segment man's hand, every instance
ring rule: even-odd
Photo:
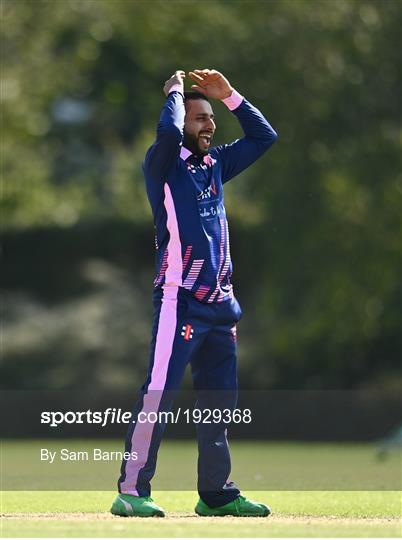
[[[189,77],[198,84],[190,86],[193,90],[200,92],[210,98],[222,100],[230,96],[233,90],[228,80],[219,72],[215,70],[203,69],[205,70],[196,70],[189,72]]]
[[[182,89],[183,92],[184,88],[184,79],[186,76],[185,72],[181,70],[178,70],[166,81],[163,90],[167,97],[172,87],[177,85],[181,85]]]

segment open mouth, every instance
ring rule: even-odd
[[[200,141],[205,145],[203,146],[209,147],[211,143],[212,139],[212,138],[211,134],[207,133],[203,133],[199,135],[199,137]]]

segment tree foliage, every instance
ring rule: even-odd
[[[22,230],[34,227],[67,227],[84,222],[114,218],[152,225],[141,172],[141,159],[152,140],[163,99],[162,84],[174,70],[213,67],[222,71],[239,91],[264,111],[281,138],[264,157],[227,187],[226,205],[234,227],[235,275],[240,299],[250,313],[244,322],[244,354],[250,384],[285,386],[355,386],[395,378],[401,353],[402,269],[401,78],[400,64],[402,5],[398,0],[339,0],[331,2],[317,0],[165,2],[71,0],[59,3],[4,1],[2,15],[3,179],[2,210],[4,230]],[[220,103],[215,104],[219,143],[241,135],[237,124]]]

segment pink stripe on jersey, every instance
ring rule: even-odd
[[[219,269],[216,278],[216,287],[208,300],[209,303],[213,302],[218,293],[220,289],[219,277],[224,263],[225,243],[225,220],[221,218],[220,221],[221,233],[220,244],[219,265]]]
[[[167,269],[168,249],[166,248],[164,253],[163,256],[160,270],[158,275],[154,282],[154,285],[159,285],[162,281],[165,275],[166,269]]]
[[[177,323],[177,302],[178,286],[182,286],[182,256],[180,239],[176,214],[173,200],[169,186],[166,182],[164,187],[165,197],[164,202],[167,214],[167,226],[170,236],[167,248],[167,266],[165,274],[165,281],[157,331],[153,364],[150,383],[147,392],[144,396],[142,412],[157,412],[166,381],[170,358],[172,353]],[[127,460],[125,468],[125,480],[120,487],[122,493],[138,495],[136,488],[139,472],[145,465],[148,459],[150,445],[155,424],[145,422],[136,424],[131,439],[131,447],[138,455],[138,460]]]
[[[188,274],[184,282],[183,283],[183,287],[190,290],[193,286],[201,270],[202,266],[204,262],[204,259],[200,260],[193,260],[192,265]]]
[[[168,250],[167,267],[165,275],[165,286],[169,287],[170,286],[176,287],[182,285],[182,272],[183,268],[181,244],[177,218],[173,198],[169,187],[166,182],[164,186],[165,198],[164,203],[167,214],[167,227],[170,236],[167,248]]]
[[[195,296],[199,301],[203,300],[205,296],[206,296],[210,289],[210,287],[202,285],[196,290]]]
[[[227,223],[224,219],[220,219],[221,234],[220,245],[220,269],[217,278],[218,283],[219,281],[219,277],[221,274],[224,265],[225,259],[225,249],[226,231],[225,222]]]
[[[229,270],[231,260],[230,257],[230,250],[229,237],[228,222],[224,219],[220,219],[221,230],[220,249],[219,270],[217,276],[217,283],[216,287],[211,295],[208,299],[208,303],[211,303],[215,301],[221,302],[233,296],[232,286],[228,284],[229,290],[225,291],[222,290],[221,285]]]
[[[218,278],[220,284],[223,280],[227,273],[229,269],[230,263],[230,255],[229,234],[228,225],[227,220],[224,224],[225,235],[226,245],[226,250],[225,261]]]
[[[186,268],[192,251],[192,246],[187,246],[185,254],[183,261],[183,273]]]
[[[208,300],[208,303],[212,303],[215,299],[215,298],[217,295],[219,291],[218,286],[211,295]]]

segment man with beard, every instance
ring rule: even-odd
[[[156,141],[147,152],[143,166],[148,196],[153,213],[156,230],[157,270],[154,285],[154,316],[148,377],[142,388],[126,440],[126,451],[129,456],[135,451],[138,458],[123,460],[119,482],[119,493],[111,509],[113,514],[125,516],[164,516],[164,511],[150,499],[150,483],[155,471],[157,454],[166,422],[138,422],[151,412],[158,413],[171,410],[173,393],[179,388],[187,364],[191,365],[193,382],[197,397],[196,409],[202,410],[234,411],[237,400],[236,324],[241,316],[241,309],[234,296],[230,279],[232,272],[227,221],[223,198],[223,185],[258,159],[276,141],[277,135],[263,115],[234,89],[223,75],[215,70],[204,69],[188,72],[194,83],[192,92],[184,92],[184,71],[178,71],[165,83],[164,90],[167,97],[158,125]],[[271,511],[266,505],[247,500],[229,478],[231,463],[226,435],[227,422],[199,422],[197,426],[198,450],[198,489],[200,498],[194,511],[201,516],[267,516]],[[222,100],[238,119],[245,136],[229,145],[211,146],[216,126],[209,98]]]

